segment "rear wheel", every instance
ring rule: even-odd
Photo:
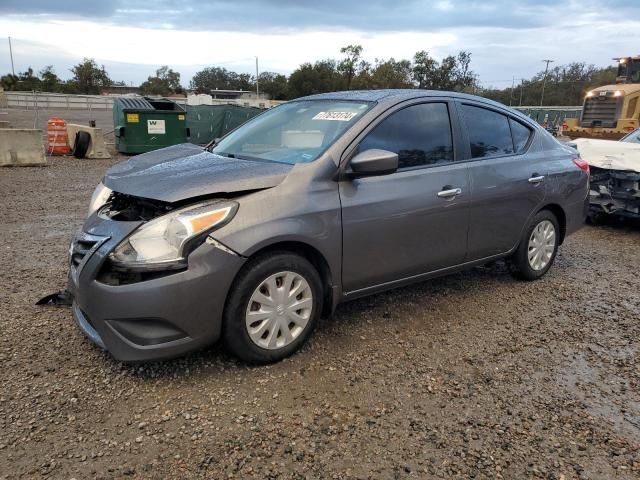
[[[235,355],[245,361],[252,363],[271,363],[289,356],[301,347],[313,331],[320,315],[322,294],[322,286],[319,274],[305,258],[290,253],[282,252],[265,255],[255,259],[244,268],[234,283],[226,305],[223,321],[223,337],[226,347]]]
[[[514,275],[519,278],[525,280],[535,280],[542,277],[551,268],[556,256],[559,244],[559,237],[560,231],[557,219],[553,213],[547,210],[542,210],[536,214],[524,232],[518,248],[512,258],[512,262],[514,267]]]

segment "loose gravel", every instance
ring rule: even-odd
[[[542,281],[527,283],[514,280],[500,264],[459,274],[345,304],[332,319],[324,320],[304,351],[274,366],[250,367],[236,362],[217,346],[178,360],[130,366],[119,363],[87,341],[73,324],[69,308],[35,307],[35,300],[65,286],[68,242],[74,230],[82,224],[90,193],[111,161],[53,159],[47,168],[0,169],[0,278],[3,288],[0,305],[0,478],[132,478],[351,479],[457,478],[640,479],[640,370],[638,336],[640,332],[640,227],[631,225],[586,227],[566,241],[550,273]]]

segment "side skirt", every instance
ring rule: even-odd
[[[518,245],[508,252],[464,263],[458,265],[437,270],[404,278],[348,292],[344,292],[341,300],[346,301],[397,288],[439,277],[465,270],[488,263],[489,262],[508,257],[514,252]]]

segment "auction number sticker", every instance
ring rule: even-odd
[[[343,121],[347,122],[359,114],[356,112],[344,112],[334,111],[332,112],[320,112],[311,119],[316,120],[324,120],[339,121]]]
[[[135,113],[127,113],[126,116],[127,122],[130,123],[139,123],[139,114]]]
[[[147,121],[148,133],[151,134],[164,134],[166,133],[165,124],[165,120],[149,120]]]

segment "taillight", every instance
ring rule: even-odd
[[[581,158],[578,157],[578,158],[571,159],[575,165],[583,171],[589,175],[590,173],[590,168],[588,163]]]

